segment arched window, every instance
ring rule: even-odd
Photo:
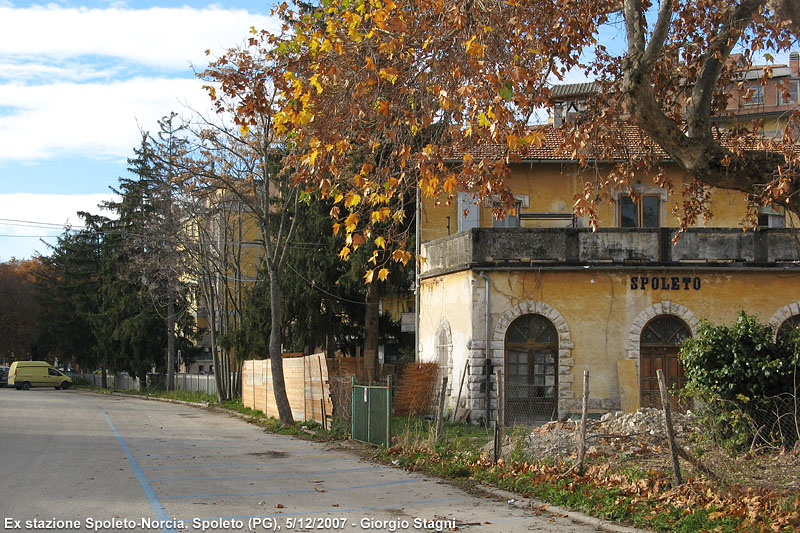
[[[777,331],[777,338],[779,339],[788,338],[791,334],[800,324],[800,315],[793,315],[784,321],[779,327]]]
[[[438,366],[439,374],[437,381],[437,396],[441,385],[441,377],[448,376],[447,394],[449,395],[453,387],[452,364],[452,340],[450,328],[448,323],[444,321],[437,330],[435,338],[436,346],[436,362]]]
[[[670,315],[662,315],[654,318],[647,323],[641,332],[640,343],[640,386],[641,406],[661,408],[660,392],[657,375],[657,370],[662,369],[668,389],[680,388],[685,385],[684,369],[679,360],[679,344],[691,336],[691,330],[682,320]]]
[[[558,398],[558,334],[552,322],[544,316],[536,314],[527,314],[519,317],[510,324],[505,337],[505,424],[525,423],[534,424],[557,418]]]

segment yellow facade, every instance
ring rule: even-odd
[[[590,269],[575,271],[507,270],[467,271],[426,279],[422,282],[420,329],[425,360],[437,360],[436,340],[442,330],[450,330],[452,367],[460,373],[467,361],[471,361],[469,387],[476,398],[484,388],[486,282],[481,273],[489,278],[490,318],[490,354],[495,368],[502,368],[505,354],[503,345],[508,325],[521,315],[534,312],[548,316],[559,330],[560,410],[576,412],[581,394],[583,370],[590,370],[590,404],[594,410],[616,410],[622,407],[621,395],[638,397],[638,380],[621,379],[617,362],[627,360],[638,361],[639,339],[644,323],[658,315],[666,313],[677,317],[688,325],[694,333],[701,317],[716,323],[731,323],[742,309],[776,326],[800,309],[800,273],[760,271],[726,273],[698,270],[668,269]],[[678,278],[678,290],[632,288],[632,278]],[[479,400],[468,403],[475,415],[484,416],[485,403]],[[684,278],[692,279],[687,286]]]
[[[594,181],[594,172],[581,171],[575,163],[543,163],[515,165],[512,169],[509,187],[515,196],[525,201],[519,213],[533,215],[532,219],[521,219],[520,227],[562,227],[571,223],[569,219],[576,196],[583,192],[585,183]],[[457,200],[453,198],[425,198],[421,203],[420,221],[421,241],[426,242],[459,232],[459,219],[463,219],[463,213],[459,212]],[[747,218],[745,194],[735,191],[712,189],[710,207],[713,217],[709,220],[699,220],[697,227],[742,227],[751,225]],[[666,201],[661,207],[660,226],[679,227],[679,221],[674,212],[682,203],[681,191],[690,182],[682,171],[673,166],[667,166],[665,173],[672,183],[673,194],[668,195],[653,182],[652,176],[644,175],[638,178],[635,187],[638,193],[649,194],[662,193]],[[621,189],[601,200],[598,216],[601,227],[614,227],[618,225],[618,216],[616,200],[618,194],[628,192]],[[475,201],[480,213],[480,227],[492,227],[495,218],[490,203],[485,200]],[[561,214],[565,219],[535,219],[536,214]],[[588,219],[577,219],[578,227],[588,227]],[[608,168],[600,166],[599,172],[608,172]],[[787,220],[787,226],[793,222]]]
[[[643,335],[657,317],[668,317],[694,335],[701,317],[715,323],[731,323],[741,309],[776,327],[791,316],[800,314],[800,252],[793,229],[782,229],[741,232],[747,207],[742,193],[715,190],[712,194],[713,219],[701,222],[673,247],[671,230],[636,228],[620,229],[616,193],[602,203],[599,214],[601,231],[593,234],[580,219],[573,225],[569,215],[574,198],[589,178],[570,163],[540,163],[515,166],[510,187],[520,203],[523,216],[517,228],[494,229],[490,203],[480,203],[480,230],[458,234],[458,205],[424,201],[421,216],[422,254],[427,260],[421,271],[420,308],[420,361],[436,361],[450,372],[450,383],[457,383],[466,364],[470,373],[462,395],[474,421],[497,418],[497,372],[516,384],[528,378],[522,374],[530,367],[530,387],[534,389],[534,355],[521,364],[509,331],[536,314],[554,331],[558,342],[549,344],[557,369],[543,378],[558,384],[551,411],[536,414],[542,420],[578,411],[584,369],[590,372],[590,408],[597,412],[637,408],[644,403],[648,384],[642,365]],[[679,191],[686,180],[676,168],[668,169],[676,193],[669,195],[643,175],[636,191],[661,197],[659,228],[678,226],[672,209],[681,202]],[[504,381],[504,397],[513,399],[516,390]],[[454,407],[457,388],[453,386],[449,406]],[[538,404],[534,394],[526,398],[533,407]],[[540,213],[549,213],[550,218],[536,219]],[[524,402],[517,401],[516,409],[524,409]],[[506,419],[512,400],[506,401]],[[487,381],[487,358],[491,363]]]
[[[203,253],[196,256],[197,260],[210,262],[208,272],[214,272],[216,291],[222,299],[216,303],[217,311],[218,328],[225,328],[224,321],[228,321],[227,328],[236,327],[237,309],[241,309],[244,299],[255,283],[263,256],[263,249],[258,221],[249,208],[239,201],[227,198],[220,194],[214,209],[210,209],[205,218],[193,222],[193,232],[197,241],[203,245]],[[182,370],[190,373],[214,371],[210,348],[210,338],[207,336],[203,343],[205,345],[204,356],[185,366]],[[205,301],[193,302],[196,309],[196,325],[203,331],[208,331],[211,326]],[[202,294],[198,293],[198,297],[202,298]]]

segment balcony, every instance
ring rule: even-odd
[[[745,232],[737,228],[703,228],[691,229],[681,234],[677,243],[673,245],[672,240],[677,228],[605,228],[594,232],[585,228],[476,228],[423,244],[421,253],[426,259],[421,276],[426,277],[468,269],[515,268],[540,268],[617,267],[680,267],[726,269],[749,268],[790,269],[800,270],[800,232],[792,229],[765,229]]]

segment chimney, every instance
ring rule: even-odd
[[[553,126],[556,128],[561,127],[564,121],[563,116],[564,111],[563,107],[564,103],[558,102],[553,105]]]
[[[789,58],[789,65],[792,76],[800,76],[800,53],[796,52],[791,52]]]

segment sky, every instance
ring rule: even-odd
[[[100,212],[97,204],[112,197],[110,187],[116,186],[120,177],[128,176],[127,161],[141,141],[141,131],[155,131],[157,120],[173,111],[188,114],[188,110],[209,111],[211,102],[194,72],[203,70],[208,60],[204,50],[211,50],[211,58],[243,43],[252,27],[277,31],[278,25],[269,15],[271,0],[227,0],[223,5],[200,0],[150,0],[137,2],[84,0],[68,0],[46,3],[0,0],[0,262],[50,254],[47,243],[54,244],[66,226],[80,227],[79,211]],[[621,27],[612,25],[603,36],[605,41],[623,42]],[[586,81],[582,74],[562,82]]]
[[[172,112],[188,113],[188,109],[210,110],[210,100],[193,72],[202,70],[207,63],[206,48],[217,56],[243,43],[252,27],[277,30],[276,22],[269,18],[270,1],[229,0],[219,5],[198,0],[98,1],[66,1],[39,3],[0,0],[0,261],[50,254],[45,242],[55,243],[55,236],[63,232],[64,225],[80,226],[77,210],[98,213],[97,203],[112,197],[109,187],[116,186],[120,177],[127,175],[127,160],[141,140],[141,131],[155,131],[157,119]]]

